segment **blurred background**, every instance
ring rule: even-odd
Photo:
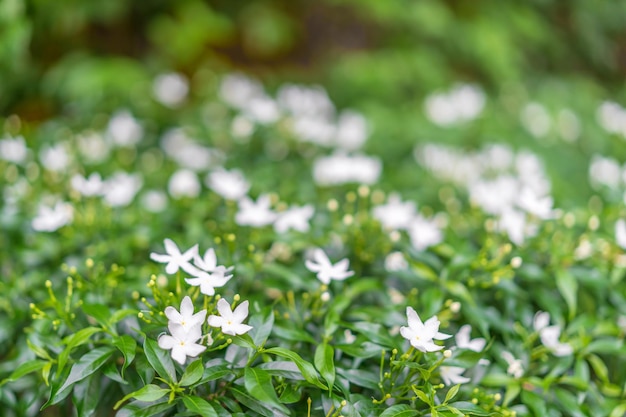
[[[23,129],[61,115],[82,126],[98,123],[98,117],[124,107],[139,115],[150,105],[152,81],[158,74],[174,71],[185,75],[190,81],[190,107],[203,102],[225,73],[240,71],[261,81],[271,94],[284,82],[323,85],[338,108],[354,108],[366,116],[372,132],[366,150],[393,158],[406,156],[407,145],[429,140],[475,148],[485,142],[504,142],[531,149],[557,162],[548,169],[568,179],[554,189],[558,199],[587,181],[587,164],[592,154],[613,155],[622,161],[626,156],[623,133],[608,132],[597,122],[599,106],[606,101],[624,104],[626,65],[626,2],[587,0],[464,1],[444,0],[273,0],[243,1],[221,0],[158,0],[134,3],[123,0],[0,0],[0,115],[18,115]],[[448,91],[460,82],[478,86],[488,98],[482,116],[468,125],[442,128],[425,117],[424,100],[435,91]],[[5,131],[15,130],[10,118],[6,118]]]

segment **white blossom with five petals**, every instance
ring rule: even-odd
[[[242,323],[248,317],[248,301],[243,302],[233,310],[228,302],[222,298],[217,302],[217,309],[220,315],[210,315],[208,319],[208,324],[213,327],[221,327],[223,333],[234,336],[247,333],[253,327]]]
[[[182,254],[177,245],[170,239],[165,239],[164,242],[166,254],[151,253],[150,258],[155,261],[161,263],[167,263],[166,268],[166,272],[169,274],[174,274],[180,269],[192,274],[198,270],[190,262],[193,257],[198,253],[198,246],[197,244]]]
[[[171,350],[171,357],[176,361],[182,365],[185,363],[187,356],[196,357],[206,349],[206,346],[196,343],[201,337],[201,326],[197,325],[192,327],[187,331],[181,324],[170,322],[168,328],[171,335],[161,335],[158,340],[158,346],[163,349],[167,350]]]
[[[183,327],[184,330],[188,332],[194,327],[199,326],[204,322],[207,312],[206,310],[202,310],[194,314],[194,306],[189,296],[185,296],[182,301],[180,307],[180,312],[171,306],[166,307],[164,312],[169,321],[169,324],[178,324]]]
[[[334,264],[331,263],[325,252],[321,249],[316,249],[313,254],[313,260],[306,260],[305,263],[306,268],[317,274],[317,278],[324,284],[328,285],[333,280],[344,280],[354,274],[354,271],[349,271],[349,260],[345,258]]]
[[[419,316],[413,308],[408,306],[406,310],[408,325],[400,327],[400,332],[403,337],[408,340],[413,347],[423,352],[435,352],[444,348],[434,343],[433,340],[445,340],[452,336],[439,332],[440,323],[437,317],[433,316],[424,322],[422,322]]]

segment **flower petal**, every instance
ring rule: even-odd
[[[180,307],[180,314],[184,317],[190,317],[193,315],[194,311],[194,307],[192,302],[189,296],[185,296],[182,301]]]
[[[246,300],[236,307],[233,313],[233,321],[240,323],[247,318],[248,314],[249,302]]]
[[[167,238],[164,240],[164,244],[167,254],[174,256],[180,256],[180,251],[177,245],[170,239]]]
[[[222,327],[222,326],[225,322],[225,321],[222,317],[214,315],[210,315],[207,320],[208,324],[213,327]]]
[[[187,357],[185,348],[179,345],[176,345],[172,350],[171,355],[172,359],[173,359],[179,363],[179,364],[184,365]]]
[[[413,308],[409,306],[408,305],[406,311],[408,326],[412,329],[421,331],[424,327],[424,325],[419,316]]]
[[[233,314],[229,303],[223,298],[222,298],[218,301],[217,305],[217,309],[221,317],[222,317],[227,320],[232,320],[233,316]]]
[[[160,263],[165,263],[170,261],[171,260],[171,256],[164,254],[153,253],[155,252],[151,253],[150,254],[150,259]]]
[[[183,318],[179,312],[173,307],[172,306],[168,306],[164,311],[165,314],[168,319],[169,320],[173,322],[180,323],[183,319]]]
[[[158,339],[158,346],[163,349],[167,350],[172,349],[173,346],[176,345],[177,341],[173,337],[169,335],[163,334]]]

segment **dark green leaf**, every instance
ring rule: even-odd
[[[394,405],[388,408],[382,413],[381,412],[380,417],[411,417],[415,416],[419,414],[419,412],[410,408],[409,406],[402,404],[397,404],[399,405]]]
[[[218,415],[214,408],[205,400],[199,397],[195,396],[183,396],[183,402],[187,409],[203,417],[218,417]]]
[[[114,338],[112,344],[119,349],[124,357],[124,363],[122,367],[121,371],[122,377],[126,368],[131,364],[135,357],[136,353],[137,344],[135,340],[131,337],[127,335],[122,335],[124,336]]]
[[[160,401],[156,403],[147,405],[144,401],[133,401],[119,410],[115,417],[152,417],[160,414],[175,407],[175,403],[170,403],[166,401]]]
[[[248,324],[252,326],[253,328],[250,333],[254,345],[259,346],[263,346],[271,333],[274,322],[274,314],[272,308],[268,307],[264,315],[260,314],[257,314],[251,317]]]
[[[77,347],[84,344],[90,340],[91,336],[97,333],[102,332],[102,328],[92,327],[88,327],[78,331],[70,336],[66,337],[63,341],[66,346],[63,351],[59,355],[57,362],[57,374],[62,372],[72,350]]]
[[[319,380],[319,375],[311,363],[304,360],[298,354],[294,352],[284,348],[277,347],[265,350],[265,353],[272,354],[286,358],[292,360],[296,365],[302,374],[306,381],[316,386],[325,390],[329,389]]]
[[[251,396],[262,402],[272,405],[281,410],[288,415],[288,410],[279,402],[269,373],[263,369],[253,368],[245,368],[244,377],[245,388]]]
[[[146,356],[153,369],[163,378],[171,382],[177,382],[175,368],[171,358],[169,352],[164,350],[159,347],[156,341],[146,337],[143,348]]]
[[[568,307],[569,313],[569,319],[573,320],[576,314],[577,306],[577,302],[578,282],[572,273],[566,270],[561,270],[556,273],[556,281],[557,287]]]
[[[111,316],[109,308],[104,305],[100,304],[83,304],[82,307],[83,311],[89,316],[93,317],[99,324],[105,328],[109,328],[109,320]]]
[[[314,360],[315,365],[318,370],[323,378],[325,379],[328,384],[329,390],[332,390],[332,386],[334,385],[335,375],[334,355],[334,351],[332,347],[326,343],[321,343],[316,349]]]
[[[206,367],[203,371],[203,375],[198,384],[201,384],[222,378],[233,373],[228,364],[221,364],[219,365]]]
[[[458,392],[460,388],[460,384],[457,384],[449,389],[444,400],[444,404],[446,404],[454,398]]]
[[[251,396],[246,392],[239,388],[234,385],[230,390],[234,396],[237,401],[254,411],[266,417],[272,417],[276,416],[285,417],[289,415],[288,413],[284,413],[282,410],[275,407],[270,404],[262,402]]]
[[[163,388],[153,384],[149,384],[136,391],[130,393],[125,396],[115,404],[114,409],[116,409],[120,407],[122,403],[132,398],[136,399],[143,402],[152,402],[157,400],[168,394],[170,391],[170,389]]]

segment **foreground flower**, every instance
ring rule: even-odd
[[[482,351],[487,341],[483,338],[470,339],[471,327],[468,323],[459,329],[455,336],[455,340],[457,347],[462,349],[466,349],[478,352]]]
[[[423,352],[433,352],[443,349],[443,346],[436,345],[432,340],[445,340],[452,336],[439,332],[440,323],[437,317],[433,316],[425,322],[422,322],[419,316],[413,308],[409,306],[406,310],[408,327],[404,326],[400,327],[400,332],[403,337],[408,340],[413,347]]]
[[[462,367],[450,366],[441,366],[439,369],[441,378],[442,378],[446,386],[467,383],[472,379],[460,375],[466,370]]]
[[[161,335],[158,340],[158,346],[163,349],[167,350],[171,350],[171,357],[176,361],[182,365],[185,363],[187,356],[196,357],[206,349],[206,346],[196,343],[201,337],[201,325],[192,326],[188,331],[180,324],[175,323],[171,323],[167,326],[171,335]]]
[[[500,356],[508,363],[507,373],[515,378],[519,378],[523,376],[524,370],[522,365],[522,361],[520,359],[516,359],[511,353],[507,351],[503,351]]]
[[[180,269],[193,274],[198,270],[190,262],[193,257],[197,254],[198,248],[197,244],[182,254],[177,245],[171,239],[165,239],[164,242],[166,254],[151,253],[150,258],[155,261],[161,263],[167,263],[166,268],[166,272],[169,274],[174,274]]]
[[[315,272],[317,274],[317,278],[324,284],[328,285],[333,280],[344,280],[354,274],[354,271],[348,270],[349,266],[349,260],[345,258],[333,265],[324,251],[320,249],[315,249],[313,256],[313,260],[306,260],[305,265],[311,272]]]
[[[223,333],[234,336],[247,333],[253,327],[242,323],[248,317],[248,301],[243,302],[232,311],[230,304],[223,298],[217,302],[217,309],[220,315],[219,316],[213,315],[209,316],[208,320],[208,324],[213,327],[221,327]]]
[[[180,312],[171,306],[166,307],[164,312],[171,325],[173,323],[182,326],[185,331],[188,332],[194,327],[199,326],[203,323],[206,317],[207,311],[203,310],[194,314],[194,306],[189,296],[185,296],[182,301],[180,307]]]

